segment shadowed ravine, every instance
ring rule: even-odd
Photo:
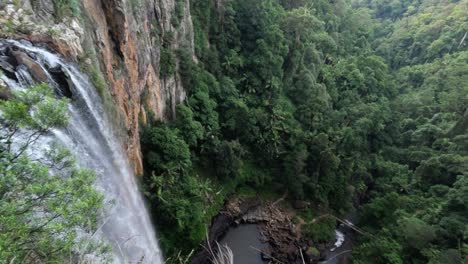
[[[133,174],[126,157],[119,142],[114,135],[104,112],[100,98],[87,77],[74,66],[55,55],[40,48],[14,41],[0,41],[0,52],[5,53],[17,50],[23,53],[40,66],[39,72],[44,72],[48,83],[56,88],[58,92],[72,99],[69,108],[71,118],[69,124],[66,128],[56,130],[47,138],[39,143],[45,145],[56,139],[72,151],[81,165],[91,168],[97,173],[96,188],[102,192],[105,196],[106,203],[102,227],[97,233],[104,237],[113,247],[116,263],[162,263],[160,250],[156,239],[156,235]],[[13,65],[15,72],[10,72],[0,77],[11,89],[23,89],[32,84],[37,78],[30,68],[19,65]],[[56,75],[57,73],[66,77],[68,84],[60,82]]]

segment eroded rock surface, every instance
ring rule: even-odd
[[[159,62],[162,42],[168,43],[168,47],[174,54],[177,49],[183,48],[189,50],[194,58],[193,28],[190,13],[189,0],[182,1],[172,0],[141,0],[137,1],[119,0],[89,0],[77,1],[78,5],[71,15],[56,7],[53,0],[7,0],[0,3],[0,37],[5,38],[26,39],[38,45],[46,46],[61,54],[69,60],[75,60],[88,75],[102,96],[107,110],[125,145],[129,157],[137,175],[143,172],[139,139],[140,124],[145,123],[149,116],[161,120],[172,119],[175,115],[175,106],[185,99],[185,92],[177,72],[172,76],[161,78],[159,73],[161,66]],[[173,25],[172,18],[176,4],[184,4],[184,14],[177,25]]]

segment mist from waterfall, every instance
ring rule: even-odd
[[[112,245],[116,263],[163,263],[155,232],[133,173],[121,144],[114,134],[103,107],[102,100],[86,75],[82,73],[71,63],[67,62],[60,57],[41,48],[35,47],[28,43],[9,40],[0,41],[0,46],[22,50],[28,54],[39,64],[47,75],[48,83],[60,92],[62,88],[50,73],[59,70],[66,75],[71,93],[71,101],[69,108],[71,118],[67,127],[53,130],[50,137],[57,140],[72,151],[80,165],[93,169],[97,175],[96,188],[104,194],[107,206],[104,210],[102,224],[99,234]],[[25,89],[34,82],[26,67],[19,65],[15,70],[15,78],[4,75],[0,77],[12,90]],[[44,140],[43,145],[50,141]]]

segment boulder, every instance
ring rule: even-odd
[[[9,60],[10,60],[8,56],[0,56],[0,68],[11,73],[14,73],[15,71],[15,67],[11,64]]]
[[[48,79],[47,74],[41,66],[25,53],[20,51],[11,51],[12,54],[16,59],[18,63],[26,66],[31,74],[35,81],[40,82],[47,82]]]

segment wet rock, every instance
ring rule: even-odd
[[[25,53],[20,51],[12,51],[11,53],[15,58],[19,64],[26,66],[29,71],[34,79],[38,82],[47,82],[48,78],[46,73],[41,66],[37,63]]]
[[[3,100],[9,100],[7,99],[11,98],[11,91],[8,89],[6,84],[0,79],[0,99]]]
[[[15,66],[14,66],[9,62],[10,58],[7,56],[0,56],[0,68],[1,68],[5,71],[7,71],[11,73],[14,73],[15,71]]]
[[[60,96],[64,96],[68,98],[72,98],[73,94],[71,88],[72,82],[70,82],[69,78],[61,68],[62,67],[55,67],[49,69],[49,73],[53,79],[57,84],[59,88],[59,94]]]
[[[16,74],[15,74],[18,63],[14,56],[11,53],[11,46],[7,43],[3,42],[1,43],[0,44],[0,68],[7,77],[13,80],[17,80]]]
[[[84,0],[78,1],[80,9],[76,17],[70,16],[64,17],[57,13],[53,0],[24,0],[18,1],[8,0],[0,1],[0,38],[27,39],[34,43],[44,45],[64,56],[67,60],[80,61],[93,75],[93,79],[97,76],[105,83],[100,88],[111,101],[106,103],[112,109],[107,109],[119,135],[124,143],[124,147],[136,173],[142,175],[143,169],[139,133],[141,115],[153,116],[158,120],[167,120],[175,117],[176,105],[184,101],[186,94],[178,73],[166,78],[160,78],[160,47],[157,43],[170,34],[174,37],[168,46],[174,53],[181,48],[189,50],[191,56],[196,61],[194,49],[194,37],[189,0],[141,0],[137,1],[115,0]],[[184,12],[178,26],[174,26],[171,22],[176,3],[185,5]]]

